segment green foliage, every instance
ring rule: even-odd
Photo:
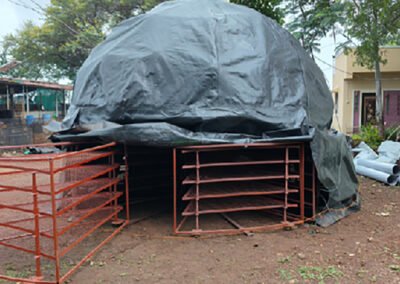
[[[393,265],[389,265],[390,270],[397,272],[399,272],[400,274],[400,265],[399,265],[391,264]]]
[[[42,15],[44,19],[43,25],[38,26],[28,21],[16,34],[9,34],[4,38],[0,54],[0,63],[6,63],[13,58],[22,63],[7,75],[34,79],[40,79],[44,78],[56,80],[62,78],[74,79],[77,71],[94,47],[102,41],[111,28],[123,20],[147,11],[165,0],[52,0],[49,6],[45,8],[38,5],[36,1],[31,1],[31,8]],[[236,0],[232,2],[249,6],[274,19],[281,23],[283,22],[283,12],[279,5],[283,0]]]
[[[344,48],[346,54],[353,53],[356,58],[355,63],[375,71],[376,105],[376,119],[380,134],[384,136],[383,102],[380,64],[386,64],[386,60],[382,52],[381,47],[395,42],[399,42],[400,38],[400,1],[396,0],[345,0],[346,20],[344,26],[345,34],[348,40],[338,48]]]
[[[286,26],[291,33],[297,38],[305,49],[313,56],[313,52],[320,52],[320,40],[331,32],[335,33],[339,27],[344,21],[345,4],[341,1],[317,0],[288,0],[286,7],[286,12],[293,18]]]
[[[285,282],[302,283],[318,283],[322,284],[327,281],[330,283],[335,283],[331,280],[337,281],[344,275],[342,271],[340,271],[337,267],[333,266],[326,267],[312,266],[299,266],[297,270],[283,269],[278,269],[277,271],[281,280]],[[299,276],[302,281],[298,281]]]
[[[284,281],[289,281],[295,278],[293,276],[291,272],[291,271],[284,269],[280,269],[278,270],[280,279]]]
[[[287,257],[280,258],[278,261],[278,263],[282,264],[289,263],[291,259],[291,257],[289,256],[285,256]]]
[[[359,144],[359,142],[363,141],[371,147],[372,149],[376,150],[379,146],[383,140],[382,136],[380,135],[379,130],[376,126],[370,125],[366,125],[368,126],[362,126],[359,133],[352,136],[353,143],[358,144]]]
[[[5,275],[10,277],[19,278],[27,278],[33,275],[33,273],[30,267],[26,266],[17,270],[12,264],[8,263],[5,266]]]
[[[254,9],[267,16],[275,20],[280,24],[283,24],[284,20],[284,12],[282,8],[280,6],[283,1],[281,0],[232,0],[229,2],[244,5]]]
[[[385,129],[385,140],[400,141],[400,125],[395,125],[397,126],[392,126],[388,128]]]
[[[321,267],[307,266],[303,266],[298,268],[298,272],[303,280],[317,280],[319,284],[320,283],[325,283],[326,280],[330,278],[333,279],[337,279],[343,276],[343,273],[335,267],[334,266],[330,266],[326,268]]]
[[[43,41],[43,35],[40,27],[36,26],[31,22],[26,22],[18,34],[14,36],[10,34],[4,37],[2,48],[3,48],[2,56],[5,62],[10,61],[12,57],[23,63],[16,68],[6,74],[16,77],[24,77],[32,79],[35,79],[47,77],[48,73],[52,71],[54,72],[54,66],[50,60],[46,60],[52,58],[46,56],[45,50],[50,50],[51,47],[46,45]]]
[[[110,29],[122,20],[144,12],[164,0],[88,0],[84,1],[78,0],[52,0],[48,7],[44,8],[32,1],[31,8],[37,12],[41,13],[44,18],[44,23],[40,27],[28,21],[16,34],[9,34],[4,38],[0,57],[3,62],[14,58],[22,63],[9,75],[34,79],[45,78],[50,79],[69,78],[73,80],[78,69],[94,47],[103,40]]]
[[[382,46],[400,41],[400,1],[396,0],[348,0],[344,2],[346,6],[345,10],[346,12],[345,33],[349,41],[339,47],[344,47],[347,53],[352,51],[356,56],[356,63],[369,69],[374,69],[376,61],[385,65],[386,61],[379,49]],[[354,44],[353,40],[357,41],[356,47],[353,48]]]

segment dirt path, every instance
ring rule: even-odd
[[[202,238],[180,238],[170,237],[170,219],[160,217],[131,226],[109,244],[88,264],[73,276],[71,283],[228,283],[400,283],[400,188],[390,188],[376,183],[367,179],[361,178],[361,191],[363,202],[361,211],[326,229],[310,226],[303,226],[291,231],[281,231],[270,233],[258,233],[251,237],[241,236]]]

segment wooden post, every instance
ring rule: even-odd
[[[7,85],[6,90],[7,104],[7,110],[11,109],[10,108],[10,98],[9,89],[9,85]]]
[[[43,109],[42,102],[42,95],[40,91],[39,93],[39,119],[42,119],[42,107]]]
[[[56,114],[57,120],[59,116],[58,105],[58,91],[56,92],[55,101],[55,108]]]
[[[64,89],[62,93],[63,93],[63,117],[67,116],[66,115],[66,96],[65,92],[66,93]]]
[[[29,91],[26,95],[27,101],[27,114],[31,113],[30,112],[30,106],[29,95]]]
[[[25,105],[26,97],[25,90],[25,86],[22,86],[22,90],[23,98],[22,96],[23,100],[21,106],[21,117],[23,117],[23,115],[25,112]]]

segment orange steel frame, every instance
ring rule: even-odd
[[[276,230],[295,225],[302,224],[306,221],[304,206],[305,202],[304,198],[305,186],[305,146],[303,142],[274,142],[272,143],[236,144],[226,144],[206,145],[181,147],[173,149],[173,233],[177,235],[225,234],[235,234],[262,231]],[[224,229],[202,230],[199,225],[199,199],[200,185],[202,182],[200,175],[200,170],[205,166],[200,163],[200,152],[214,152],[227,150],[242,149],[248,148],[259,149],[285,149],[284,159],[268,161],[272,164],[277,163],[283,163],[285,166],[284,178],[285,208],[283,211],[283,219],[281,223],[258,226],[248,227],[243,227],[225,214],[225,212],[219,213],[236,229]],[[189,153],[195,153],[195,165],[183,165],[182,169],[195,169],[195,179],[193,182],[196,189],[195,207],[196,229],[190,230],[181,229],[187,220],[188,216],[184,216],[180,222],[178,222],[178,203],[177,205],[179,183],[178,176],[179,167],[178,162],[178,155],[183,155]],[[299,165],[299,210],[299,215],[288,214],[286,210],[288,207],[288,196],[289,190],[288,181],[291,176],[289,173],[289,164],[294,162],[289,160],[289,149],[296,148],[299,150],[299,159],[297,162]],[[315,212],[315,187],[314,183],[311,189],[313,192],[313,212]],[[242,181],[247,179],[240,178],[236,178],[235,181]],[[242,161],[238,166],[243,165],[250,164]],[[220,163],[220,165],[226,165],[231,163]],[[215,163],[207,166],[215,166]],[[255,208],[247,208],[252,211]]]
[[[0,157],[0,167],[15,169],[11,172],[0,173],[0,175],[23,174],[30,174],[32,178],[31,187],[20,187],[0,184],[0,192],[24,192],[32,194],[32,204],[33,210],[22,208],[22,204],[15,205],[5,204],[0,200],[0,209],[10,209],[26,213],[33,214],[33,218],[28,218],[17,220],[0,220],[0,227],[21,231],[23,234],[7,237],[0,240],[0,245],[34,255],[35,265],[35,275],[30,279],[26,279],[0,275],[0,279],[17,282],[30,283],[63,283],[83,264],[118,233],[129,224],[129,206],[126,206],[125,220],[118,219],[118,213],[122,212],[122,207],[117,204],[118,198],[125,194],[126,204],[129,204],[128,176],[128,165],[126,155],[126,146],[124,150],[125,170],[124,177],[120,180],[116,175],[116,170],[120,166],[114,163],[116,142],[66,153],[46,155],[29,155],[29,161],[48,163],[48,169],[39,169],[30,167],[26,157]],[[117,225],[113,232],[88,253],[73,267],[62,276],[60,269],[60,259],[100,227],[111,220]],[[57,190],[54,178],[57,173],[107,157],[112,164],[103,171],[93,176],[87,177],[63,188]],[[69,205],[61,210],[57,210],[57,204],[61,199],[56,195],[67,191],[105,174],[109,176],[111,181]],[[57,217],[61,216],[67,211],[88,200],[96,193],[101,192],[108,188],[110,192],[110,198],[97,207],[86,209],[83,216],[61,229],[57,228]],[[89,217],[99,212],[105,207],[112,208],[112,213],[98,221],[86,232],[62,250],[59,245],[59,237],[72,228],[80,224]],[[82,143],[72,143],[66,142],[44,144],[0,147],[0,151],[15,150],[31,147],[75,147],[82,146]],[[49,259],[55,262],[55,281],[45,280],[42,274],[41,258]],[[7,242],[11,240],[22,239],[20,238],[33,237],[35,241],[34,250],[27,249]],[[93,154],[91,156],[71,165],[67,165],[57,169],[54,164],[56,160],[79,157],[86,154]],[[40,236],[53,240],[54,254],[48,255],[41,251]],[[37,174],[49,175],[49,191],[42,190],[37,184]],[[45,195],[51,197],[44,202],[51,202],[51,213],[40,212],[40,206],[39,196]],[[52,225],[50,230],[41,230],[40,221],[44,218],[51,218]],[[17,225],[27,221],[32,221],[35,229],[28,229]],[[117,192],[117,184],[121,181],[125,182],[124,192]]]

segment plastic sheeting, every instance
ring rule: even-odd
[[[389,141],[385,141],[381,143],[381,144],[378,148],[379,157],[378,157],[377,161],[381,162],[392,163],[392,164],[397,163],[400,161],[400,142]]]
[[[353,151],[357,153],[354,159],[355,167],[357,173],[377,180],[392,186],[400,185],[399,163],[400,159],[400,142],[386,141],[381,143],[378,149],[379,156],[365,142],[361,142]]]
[[[342,208],[350,205],[352,201],[357,200],[357,181],[351,154],[344,135],[330,131],[333,108],[333,101],[322,72],[294,38],[274,21],[249,8],[216,0],[182,0],[163,3],[147,13],[124,21],[112,31],[105,41],[95,48],[78,72],[71,106],[60,130],[69,130],[78,126],[90,131],[79,135],[63,134],[57,138],[66,140],[96,138],[119,141],[134,145],[172,146],[217,143],[247,143],[283,140],[302,140],[310,142],[319,178],[329,195],[325,205],[329,208]]]

